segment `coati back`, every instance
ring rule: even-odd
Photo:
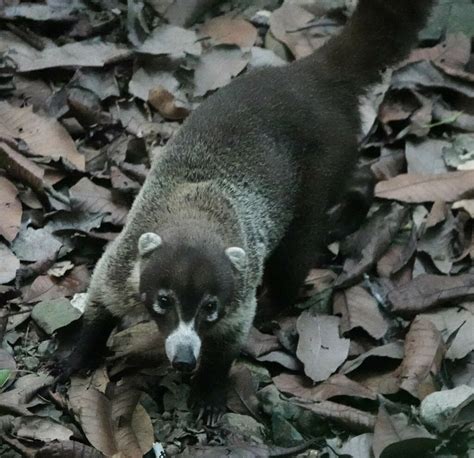
[[[433,0],[360,0],[357,9],[342,33],[312,55],[286,67],[264,69],[238,78],[206,100],[185,122],[180,130],[154,162],[144,185],[135,201],[123,232],[108,248],[96,267],[89,290],[81,337],[64,370],[66,375],[82,367],[105,341],[116,321],[128,315],[146,312],[154,319],[171,363],[178,369],[193,372],[193,396],[209,422],[213,422],[224,407],[228,371],[246,338],[255,314],[257,289],[264,275],[270,299],[275,306],[291,304],[329,230],[327,210],[341,195],[357,160],[357,137],[360,128],[359,99],[372,83],[376,83],[383,68],[403,58],[413,44],[429,12]]]

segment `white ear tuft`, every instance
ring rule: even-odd
[[[141,235],[138,242],[138,251],[140,256],[144,256],[152,252],[156,249],[162,244],[162,240],[160,236],[155,233],[149,232]]]
[[[230,247],[225,250],[225,253],[228,257],[235,268],[240,271],[241,270],[245,267],[246,261],[246,257],[247,257],[245,252],[242,248],[238,247]]]

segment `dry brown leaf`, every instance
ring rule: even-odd
[[[332,270],[326,269],[311,269],[305,281],[304,289],[305,287],[304,295],[309,296],[326,290],[332,286],[337,276]]]
[[[154,428],[151,420],[145,408],[140,404],[138,404],[133,412],[132,421],[130,429],[135,437],[139,447],[140,452],[144,455],[148,453],[152,448],[154,441]],[[121,446],[122,450],[128,451],[128,449]],[[118,444],[122,444],[120,440]]]
[[[351,438],[341,447],[335,450],[339,455],[345,457],[345,456],[357,458],[364,458],[371,457],[372,447],[373,433],[366,433]]]
[[[28,407],[28,405],[33,398],[39,391],[53,383],[54,379],[53,377],[43,373],[36,374],[29,374],[17,379],[12,389],[3,393],[0,393],[0,406],[9,405],[24,407],[24,406]],[[27,415],[29,414],[27,410]]]
[[[128,457],[138,457],[147,453],[152,448],[154,437],[154,431],[150,418],[142,406],[138,404],[141,394],[137,389],[130,385],[126,382],[122,381],[113,387],[113,393],[111,397],[112,410],[111,413],[111,418],[113,422],[113,432],[118,450],[124,453]]]
[[[346,396],[376,400],[376,393],[355,382],[341,374],[336,374],[332,376],[326,381],[317,386],[309,379],[300,375],[283,373],[273,378],[273,381],[278,389],[280,391],[297,397],[314,401],[320,401],[329,399],[340,396]]]
[[[23,72],[29,72],[44,69],[62,67],[101,67],[108,63],[114,62],[129,57],[131,53],[129,49],[118,46],[113,43],[106,43],[102,41],[92,39],[78,42],[69,43],[62,46],[50,46],[42,51],[38,51],[31,48],[27,50],[23,48],[16,52],[11,53],[11,58],[18,64],[18,71]],[[13,46],[12,50],[16,51],[17,46]]]
[[[334,298],[334,313],[341,316],[341,330],[344,333],[357,328],[361,328],[366,331],[369,335],[376,339],[381,339],[386,333],[388,329],[388,324],[380,310],[377,302],[373,296],[368,293],[365,289],[359,286],[356,286],[337,293]]]
[[[246,415],[250,415],[255,418],[259,418],[259,402],[257,397],[256,386],[253,379],[251,371],[243,364],[235,364],[232,368],[230,374],[230,387],[227,396],[227,406],[232,412]]]
[[[44,275],[37,277],[33,283],[27,288],[24,297],[25,302],[29,303],[42,301],[48,299],[52,299],[61,298],[67,296],[73,296],[74,294],[84,292],[89,284],[90,276],[87,268],[83,265],[75,267],[68,275],[59,279],[48,275]]]
[[[74,209],[87,212],[96,213],[104,213],[109,215],[104,219],[116,225],[123,225],[129,210],[123,203],[114,201],[112,192],[108,189],[97,185],[87,178],[84,177],[70,189],[71,203]]]
[[[465,385],[462,385],[455,388],[440,391],[433,393],[425,398],[420,406],[420,416],[423,423],[440,432],[444,432],[453,427],[464,425],[468,428],[474,423],[474,387]]]
[[[406,267],[416,250],[418,235],[416,227],[414,225],[408,237],[401,240],[396,239],[377,263],[377,272],[379,276],[389,278],[400,272],[402,269]]]
[[[29,227],[21,232],[12,245],[12,249],[20,260],[32,262],[50,260],[55,260],[59,251],[63,245],[60,241],[53,236],[49,231],[43,228],[36,229]]]
[[[454,276],[446,276],[438,275],[424,274],[417,277],[404,286],[390,291],[387,297],[392,306],[392,310],[396,313],[402,315],[411,316],[415,314],[451,302],[474,299],[474,274],[465,274]]]
[[[249,60],[249,56],[244,55],[240,49],[213,48],[202,56],[195,70],[195,96],[203,96],[208,92],[224,86],[230,82],[232,78],[242,72],[247,65]]]
[[[0,143],[0,166],[6,170],[9,175],[30,186],[35,190],[39,191],[43,189],[44,183],[43,183],[45,172],[42,168],[16,151],[11,147],[1,142]]]
[[[33,416],[22,417],[15,420],[14,425],[15,434],[21,438],[29,440],[38,440],[44,442],[49,442],[57,440],[62,441],[69,440],[74,433],[72,430],[48,418],[33,415]]]
[[[103,456],[99,451],[91,447],[76,441],[61,441],[48,444],[44,446],[36,453],[35,458],[58,458],[62,457],[75,458],[102,458]]]
[[[18,192],[17,188],[8,180],[4,177],[0,176],[0,212],[1,216],[0,223],[0,236],[3,236],[7,241],[12,242],[18,234],[20,228],[22,212],[22,208],[21,203],[17,196]]]
[[[152,107],[154,107],[165,119],[176,120],[181,120],[187,117],[190,113],[188,109],[184,107],[177,106],[174,95],[162,87],[160,86],[150,90],[148,97],[148,101]]]
[[[346,362],[341,370],[342,373],[346,374],[352,372],[357,369],[369,359],[378,359],[380,358],[384,359],[386,358],[394,360],[399,360],[403,359],[404,355],[404,349],[403,345],[400,341],[396,341],[380,346],[374,348],[360,355],[360,356],[353,360]]]
[[[430,60],[437,63],[444,64],[450,67],[463,69],[469,60],[471,51],[471,45],[469,37],[462,33],[455,34],[449,34],[444,42],[430,48],[419,48],[412,51],[410,55],[401,65],[407,65],[408,63],[415,62],[422,60]]]
[[[454,209],[462,209],[466,211],[473,220],[474,218],[474,199],[466,199],[455,202],[452,207]]]
[[[403,172],[406,166],[406,160],[404,150],[394,150],[386,148],[382,148],[380,158],[370,167],[377,181],[387,180]]]
[[[374,415],[348,406],[329,401],[323,401],[315,403],[305,403],[294,400],[294,404],[311,411],[324,418],[338,423],[352,431],[357,432],[363,432],[372,431],[374,428],[376,419]]]
[[[410,175],[433,175],[446,174],[449,170],[444,160],[444,148],[451,146],[450,142],[444,140],[428,138],[420,142],[406,141],[405,154],[407,162],[407,173]]]
[[[375,425],[373,443],[373,450],[375,458],[384,457],[413,456],[428,456],[428,451],[432,450],[436,445],[438,441],[425,428],[413,424],[409,424],[409,419],[403,414],[399,414],[390,416],[382,405],[379,411]]]
[[[269,362],[278,364],[289,370],[297,371],[301,370],[302,366],[299,360],[295,358],[295,357],[284,351],[277,350],[265,354],[255,359],[261,362]]]
[[[428,229],[433,227],[446,220],[449,214],[449,209],[445,202],[438,201],[433,204],[429,214],[428,215],[426,221],[425,228]]]
[[[201,37],[210,37],[215,45],[235,45],[244,48],[250,48],[254,45],[258,35],[257,30],[253,25],[244,19],[240,18],[234,18],[227,16],[219,16],[206,21],[201,28],[199,33]]]
[[[85,171],[85,159],[83,155],[78,152],[74,143],[69,134],[66,130],[56,119],[43,117],[32,112],[32,107],[18,108],[12,106],[5,102],[0,102],[0,135],[13,138],[20,138],[27,144],[31,154],[39,156],[50,157],[55,160],[62,159],[73,165],[78,171]]]
[[[457,360],[465,358],[469,353],[474,351],[474,302],[460,304],[460,307],[453,307],[443,308],[430,313],[419,315],[431,321],[442,335],[445,342],[449,342],[449,347],[446,354],[447,359]]]
[[[296,353],[298,358],[304,365],[304,373],[315,382],[325,380],[346,360],[349,350],[349,340],[340,337],[340,333],[339,329],[340,321],[338,317],[321,315],[315,316],[308,311],[304,311],[297,320],[297,330],[299,334],[299,339]]]
[[[112,407],[108,398],[92,386],[88,386],[88,381],[74,376],[71,380],[71,385],[68,393],[69,403],[74,413],[78,418],[85,435],[90,443],[97,449],[107,456],[111,456],[119,452],[114,438],[111,413],[112,413]]]
[[[352,282],[359,277],[381,258],[390,246],[394,238],[408,215],[408,209],[398,204],[393,204],[388,206],[383,206],[372,215],[362,226],[359,230],[346,238],[341,246],[342,251],[348,255],[344,263],[344,270],[338,278],[336,282],[336,286],[341,286]]]
[[[437,390],[437,385],[435,382],[435,378],[439,372],[446,350],[441,334],[430,321],[423,317],[419,316],[412,323],[405,339],[405,356],[399,369],[400,373],[400,388],[406,391],[415,397],[421,400],[429,394]]]
[[[403,174],[377,184],[375,190],[376,197],[380,198],[396,200],[409,203],[418,203],[442,201],[447,202],[453,202],[464,198],[474,191],[474,170],[469,171],[459,171],[436,175],[417,175]]]
[[[20,268],[20,262],[17,257],[13,254],[7,246],[0,242],[0,284],[5,284],[10,282],[15,279],[17,270]]]
[[[372,391],[384,395],[389,395],[399,393],[399,376],[398,369],[389,368],[387,369],[367,369],[358,373],[354,373],[352,376],[359,384]]]
[[[297,59],[307,56],[326,42],[329,37],[323,36],[313,35],[311,29],[306,27],[309,23],[315,19],[315,16],[297,5],[285,4],[281,7],[273,12],[270,18],[270,30],[275,38],[286,45]]]
[[[142,456],[150,450],[153,444],[154,432],[150,418],[142,406],[138,404],[140,392],[126,382],[122,381],[118,384],[114,385],[110,391],[110,399],[91,385],[88,379],[74,377],[71,381],[71,386],[69,390],[69,402],[74,412],[78,417],[85,435],[91,444],[107,456],[119,453],[123,456],[133,458]]]
[[[171,71],[157,71],[157,69],[144,67],[138,69],[133,75],[133,76],[129,83],[128,89],[129,93],[145,101],[147,101],[151,90],[157,87],[162,87],[179,99],[186,97],[181,90],[180,92],[180,83]]]
[[[198,55],[201,53],[201,45],[198,41],[196,33],[192,30],[187,30],[180,27],[168,24],[164,24],[154,29],[151,33],[139,48],[138,52],[146,54],[158,55],[167,54],[174,58],[179,58],[183,57],[187,54]]]
[[[250,331],[248,336],[247,341],[243,349],[245,352],[255,358],[257,358],[267,353],[280,349],[281,347],[276,336],[262,333],[253,326]]]

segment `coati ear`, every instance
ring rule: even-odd
[[[140,256],[144,256],[152,252],[156,249],[162,244],[162,240],[160,236],[155,233],[149,232],[141,235],[138,242],[138,251]]]
[[[241,270],[245,267],[247,257],[245,252],[242,248],[238,247],[230,247],[225,250],[225,253],[235,268],[240,271]]]

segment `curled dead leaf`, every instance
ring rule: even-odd
[[[426,175],[402,174],[388,180],[380,182],[376,185],[375,192],[377,198],[390,199],[410,203],[418,203],[442,201],[447,202],[453,202],[464,198],[474,191],[474,170],[467,170],[435,175]]]
[[[50,157],[55,160],[61,159],[65,160],[79,171],[85,171],[85,159],[83,155],[78,152],[74,143],[68,132],[56,119],[43,117],[33,112],[32,107],[18,108],[12,106],[5,102],[0,102],[0,135],[9,137],[22,139],[26,144],[33,155],[37,156]]]
[[[258,35],[257,30],[252,24],[241,18],[234,18],[227,16],[219,16],[206,21],[200,30],[200,37],[210,37],[215,45],[235,45],[244,48],[250,48],[254,45]]]
[[[232,78],[242,72],[247,65],[249,60],[249,56],[243,54],[240,49],[233,49],[213,48],[202,56],[195,70],[195,96],[203,96],[208,92],[224,86],[230,82]]]
[[[150,90],[148,97],[148,101],[164,118],[172,120],[181,120],[185,118],[189,115],[189,110],[184,107],[177,106],[174,95],[161,86],[155,88]]]
[[[19,181],[30,186],[33,189],[39,191],[43,190],[45,171],[36,164],[21,154],[12,147],[6,144],[0,142],[0,167],[4,168],[8,173],[10,175]]]
[[[474,274],[465,274],[454,276],[447,276],[424,274],[417,277],[404,286],[390,291],[387,297],[392,306],[392,309],[395,313],[406,316],[412,316],[417,313],[442,305],[446,303],[472,299],[474,298]]]
[[[107,213],[105,220],[117,225],[124,225],[129,209],[122,203],[116,201],[112,192],[106,188],[95,184],[89,179],[84,177],[70,189],[71,202],[74,209],[86,212],[95,213]]]
[[[373,296],[368,293],[365,289],[359,286],[355,286],[344,291],[336,293],[334,300],[334,313],[342,316],[341,323],[341,330],[344,333],[357,328],[361,328],[374,338],[379,339],[385,335],[388,329],[388,324],[380,310],[377,302]]]
[[[437,439],[428,432],[424,427],[409,423],[409,419],[403,414],[399,414],[390,416],[382,405],[379,411],[374,429],[373,446],[373,450],[375,458],[379,458],[401,456],[426,456],[438,443]]]
[[[347,377],[341,374],[336,374],[332,376],[326,381],[316,386],[306,377],[294,374],[283,373],[272,378],[279,391],[301,398],[316,401],[326,400],[340,396],[345,396],[369,399],[376,400],[376,393],[351,380]]]
[[[0,235],[4,237],[7,241],[12,242],[18,234],[20,228],[22,211],[21,203],[17,196],[18,192],[17,188],[8,180],[4,177],[0,175],[0,212],[1,216],[0,223]]]
[[[400,388],[406,391],[418,399],[423,399],[429,394],[437,390],[437,385],[435,377],[439,373],[446,349],[441,334],[430,321],[422,317],[417,317],[413,322],[405,338],[405,356],[399,369],[400,373]]]
[[[375,424],[375,416],[369,413],[341,404],[330,401],[323,401],[315,403],[309,403],[299,402],[295,400],[294,403],[305,409],[309,410],[326,419],[334,421],[355,432],[364,432],[373,431]]]

